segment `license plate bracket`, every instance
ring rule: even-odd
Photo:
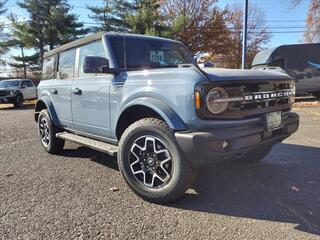
[[[270,131],[280,128],[281,128],[282,120],[282,112],[280,111],[275,112],[267,113],[265,116],[266,120],[267,130]]]

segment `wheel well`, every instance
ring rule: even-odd
[[[47,109],[47,107],[43,101],[39,101],[36,103],[35,110],[35,117],[34,115],[36,123],[38,120],[39,113],[42,111],[40,110]]]
[[[145,118],[155,118],[159,119],[164,120],[157,112],[150,108],[145,106],[140,105],[134,106],[130,107],[123,112],[120,117],[117,124],[116,131],[116,136],[119,141],[121,137],[124,132],[130,125],[139,120]]]

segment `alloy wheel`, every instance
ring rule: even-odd
[[[39,123],[39,128],[40,138],[43,145],[43,146],[47,148],[49,146],[50,140],[50,131],[47,119],[43,117],[41,117]]]
[[[146,187],[151,188],[160,188],[167,184],[171,178],[172,174],[173,164],[170,152],[169,151],[166,146],[160,139],[153,136],[142,136],[135,140],[130,150],[129,156],[129,160],[130,168],[134,176],[139,183]]]

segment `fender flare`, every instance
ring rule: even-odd
[[[38,121],[37,116],[38,116],[40,112],[43,108],[40,108],[40,105],[43,103],[46,107],[49,113],[51,119],[55,126],[61,126],[61,124],[57,116],[56,112],[52,103],[49,96],[44,96],[40,98],[39,98],[36,103],[35,108],[35,119],[36,123]]]
[[[169,126],[171,129],[179,131],[188,130],[188,126],[187,126],[176,112],[167,104],[155,98],[149,97],[140,97],[142,98],[137,98],[133,100],[132,100],[122,108],[119,115],[118,116],[117,120],[119,120],[124,112],[131,107],[138,106],[142,106],[150,108],[161,116]],[[118,121],[115,128],[115,132],[118,126]]]

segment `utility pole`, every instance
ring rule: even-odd
[[[243,27],[243,37],[242,58],[242,69],[244,69],[246,68],[247,56],[247,37],[248,13],[248,0],[244,0],[244,10]]]

